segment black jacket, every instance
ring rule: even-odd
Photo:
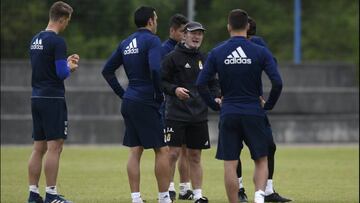
[[[207,106],[199,94],[195,85],[199,73],[203,67],[205,62],[206,56],[196,49],[188,49],[182,44],[178,44],[173,51],[166,56],[162,62],[161,74],[162,86],[163,90],[166,94],[165,119],[172,120],[190,122],[199,122],[207,120],[208,108]],[[184,87],[190,91],[190,98],[186,100],[180,100],[176,95],[174,90],[178,87]],[[215,78],[209,83],[209,88],[214,97],[220,97],[220,90],[218,82]]]

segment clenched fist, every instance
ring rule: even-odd
[[[78,68],[78,63],[80,59],[79,55],[77,54],[74,54],[70,55],[67,59],[68,66],[70,67],[70,71],[73,72]]]

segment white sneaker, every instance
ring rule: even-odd
[[[136,200],[132,200],[132,203],[144,203],[144,201],[140,198]]]
[[[158,203],[172,203],[172,200],[169,198],[165,198],[167,199],[159,200]]]

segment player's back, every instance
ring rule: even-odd
[[[122,53],[123,61],[124,68],[129,81],[128,87],[124,95],[124,99],[125,98],[136,100],[148,103],[154,102],[154,87],[152,77],[152,69],[160,69],[161,49],[161,43],[159,38],[146,29],[139,29],[138,31],[131,35],[121,43],[121,47],[120,48]]]
[[[222,92],[226,100],[233,98],[240,97],[244,98],[244,101],[249,100],[256,98],[257,99],[259,95],[257,91],[260,86],[257,82],[258,82],[261,77],[261,73],[262,69],[259,63],[261,62],[260,55],[260,49],[247,41],[245,38],[233,37],[225,43],[214,49],[214,53],[212,54],[216,56],[216,61],[218,69],[220,82],[223,89]]]
[[[177,43],[177,41],[173,39],[170,38],[168,39],[162,43],[162,58],[163,58],[172,51],[174,50]]]
[[[33,89],[32,96],[35,97],[64,97],[65,90],[63,81],[58,77],[56,73],[55,60],[60,58],[65,59],[66,47],[64,39],[58,36],[55,32],[49,31],[42,31],[34,36],[30,44],[30,57],[32,69],[32,85]]]
[[[261,78],[261,74],[265,67],[270,67],[271,71],[276,71],[276,66],[271,59],[271,54],[262,47],[251,42],[244,37],[233,37],[212,50],[210,58],[216,65],[217,71],[219,75],[219,79],[222,93],[224,95],[222,113],[237,113],[248,114],[263,115],[264,111],[260,105],[259,97],[261,94],[262,85]],[[264,64],[268,58],[267,62],[272,64]]]

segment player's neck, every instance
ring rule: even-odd
[[[245,37],[246,39],[247,35],[247,32],[245,31],[231,31],[230,34],[231,37],[240,36]]]
[[[153,33],[153,34],[157,34],[155,33],[154,33],[153,29],[149,26],[148,25],[144,27],[139,28],[142,29],[146,29]]]
[[[60,30],[59,25],[57,25],[57,24],[53,22],[49,22],[45,30],[48,31],[52,31],[56,33],[57,34],[58,34]]]
[[[172,29],[171,28],[169,33],[169,39],[176,41],[176,42],[180,42],[178,40],[176,40],[176,35],[175,32],[171,31]],[[181,40],[180,41],[181,41]]]

